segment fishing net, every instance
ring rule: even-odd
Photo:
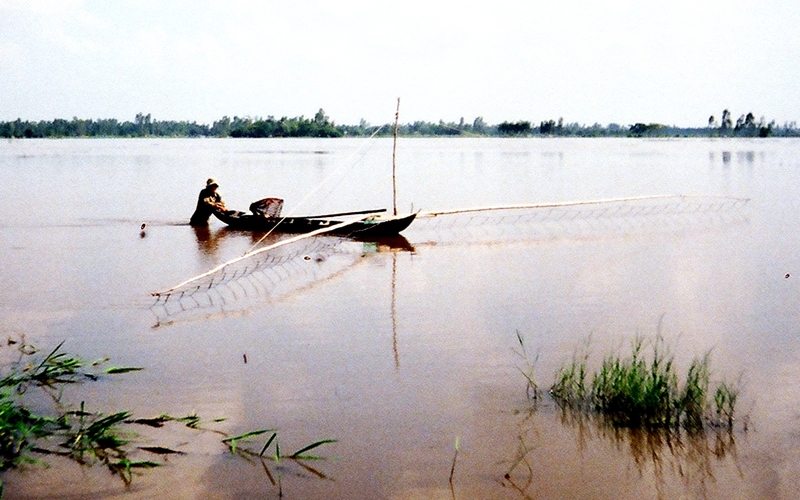
[[[655,196],[649,197],[612,199],[595,201],[497,207],[420,213],[408,234],[413,234],[416,243],[453,243],[506,242],[510,241],[561,238],[602,238],[633,234],[668,234],[725,227],[748,220],[743,210],[749,200],[740,198],[699,196]]]
[[[395,251],[412,251],[424,245],[489,243],[500,244],[507,242],[573,238],[609,238],[632,234],[667,234],[718,229],[747,221],[745,211],[746,199],[719,197],[658,196],[568,203],[499,207],[420,213],[410,228],[403,233],[411,242],[402,237],[382,242]],[[380,249],[379,245],[327,234],[332,228],[286,239],[227,262],[211,270],[164,291],[152,293],[157,300],[152,308],[160,325],[200,312],[207,315],[245,309],[255,303],[273,301],[326,281],[356,265],[367,255]]]
[[[225,263],[203,274],[190,279],[169,289],[153,293],[156,300],[151,309],[156,316],[158,325],[194,317],[198,312],[207,315],[218,313],[227,313],[245,309],[255,302],[274,301],[307,287],[322,283],[359,262],[365,251],[365,243],[325,234],[305,237],[290,238]]]

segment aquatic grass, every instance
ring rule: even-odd
[[[453,482],[455,471],[458,455],[460,448],[460,437],[456,436],[454,444],[454,454],[450,472],[449,478],[449,482],[452,491],[453,486]]]
[[[269,447],[271,443],[275,440],[277,436],[277,432],[273,432],[273,433],[268,440],[267,440],[259,453],[259,457],[263,457],[264,454]]]
[[[556,376],[556,381],[552,384],[549,392],[551,396],[562,404],[572,408],[582,408],[586,406],[588,402],[586,397],[588,389],[586,383],[586,368],[588,360],[588,339],[583,354],[579,355],[577,351],[573,354],[572,360],[569,364],[562,366]]]
[[[131,461],[126,458],[123,458],[114,463],[109,464],[109,469],[113,473],[118,475],[126,486],[130,486],[133,478],[133,469],[151,469],[163,465],[159,463],[151,461]]]
[[[660,337],[652,343],[652,355],[646,356],[643,352],[646,341],[638,336],[633,342],[630,355],[626,357],[615,355],[607,356],[603,361],[599,370],[589,377],[586,366],[588,355],[581,358],[576,357],[557,372],[550,394],[561,407],[601,415],[616,427],[656,429],[681,427],[690,431],[700,430],[709,419],[709,376],[710,354],[692,361],[682,384],[676,371],[674,361]],[[714,399],[719,419],[733,421],[737,392],[723,381],[716,390]]]
[[[318,460],[322,457],[315,455],[304,455],[304,453],[325,444],[335,443],[337,441],[333,439],[323,439],[325,440],[320,440],[305,446],[293,453],[288,456],[288,458],[298,460]]]
[[[156,428],[160,428],[169,422],[176,422],[183,423],[186,427],[194,429],[200,429],[201,419],[197,414],[193,413],[182,417],[176,417],[166,414],[162,414],[156,417],[131,419],[125,422],[128,423],[143,425]],[[225,418],[217,418],[210,421],[216,423],[222,422],[226,420]]]
[[[603,361],[600,371],[594,376],[589,394],[593,408],[609,417],[617,425],[631,427],[667,427],[672,425],[675,414],[675,401],[677,393],[677,379],[674,372],[672,359],[666,356],[660,348],[660,342],[656,342],[653,349],[653,355],[649,362],[642,355],[643,339],[637,338],[633,345],[631,357],[623,360],[610,355]]]
[[[238,435],[224,438],[222,442],[228,446],[231,453],[235,454],[241,453],[262,458],[271,444],[275,442],[275,450],[274,459],[277,462],[284,458],[295,460],[318,460],[322,457],[315,455],[308,455],[307,452],[326,444],[335,443],[336,439],[324,439],[313,442],[300,448],[296,451],[288,455],[282,455],[277,437],[277,430],[273,429],[262,429],[251,431]],[[248,448],[239,447],[239,442],[245,442],[254,437],[268,433],[272,433],[260,450],[256,452]]]
[[[49,435],[60,426],[57,420],[35,414],[12,399],[8,393],[0,391],[0,471],[12,467],[24,461],[29,461],[28,454],[34,447],[35,443],[38,439]]]
[[[288,455],[284,455],[281,451],[277,429],[260,429],[233,436],[227,437],[221,441],[227,445],[231,454],[237,455],[249,461],[254,460],[259,461],[268,479],[272,485],[278,488],[278,496],[283,497],[282,477],[286,466],[283,462],[291,463],[321,479],[329,479],[325,474],[308,464],[307,461],[322,460],[321,456],[308,454],[308,452],[326,444],[336,443],[335,439],[324,439],[313,442]],[[258,436],[262,436],[267,433],[271,433],[259,451],[252,449],[247,446],[252,439]],[[265,455],[267,451],[274,442],[274,451],[271,456]],[[268,462],[273,462],[276,470],[274,475]]]
[[[82,360],[58,352],[62,346],[63,342],[40,360],[31,360],[23,365],[22,360],[39,352],[35,347],[23,343],[18,349],[21,358],[11,366],[11,370],[0,379],[0,387],[13,387],[19,392],[24,392],[30,384],[41,386],[52,386],[57,384],[72,383],[84,378],[93,378],[92,374],[80,370],[84,365]]]
[[[123,436],[118,426],[130,417],[130,413],[126,411],[116,413],[106,416],[100,413],[94,413],[86,412],[84,402],[81,402],[80,410],[76,412],[69,412],[65,415],[77,416],[78,425],[69,425],[68,420],[64,419],[67,423],[66,430],[62,433],[65,439],[60,446],[67,449],[72,459],[79,463],[86,465],[98,461],[108,464],[112,458],[125,459],[125,452],[121,449],[129,442]]]
[[[519,346],[519,350],[512,349],[513,352],[525,362],[525,368],[517,368],[525,378],[527,382],[526,387],[526,393],[529,399],[537,400],[540,394],[539,386],[534,375],[536,361],[538,361],[538,354],[532,361],[525,347],[525,342],[519,330],[516,330],[516,336]]]
[[[244,457],[257,457],[262,463],[271,482],[280,488],[280,468],[277,484],[263,459],[270,458],[277,464],[283,459],[289,460],[316,476],[325,479],[326,475],[302,462],[323,458],[309,452],[323,445],[336,442],[333,438],[315,441],[288,455],[282,455],[275,429],[261,429],[231,436],[222,431],[206,427],[200,417],[194,413],[180,417],[164,414],[151,418],[134,418],[128,410],[106,414],[88,410],[84,401],[74,410],[62,402],[60,389],[63,385],[90,380],[98,380],[101,376],[121,374],[142,370],[138,367],[111,367],[103,370],[101,366],[110,360],[103,358],[88,364],[81,359],[61,352],[63,342],[43,356],[37,348],[23,342],[17,347],[19,360],[0,367],[0,471],[16,467],[24,463],[47,464],[34,457],[40,455],[62,457],[86,466],[101,464],[121,479],[126,487],[131,484],[135,471],[162,466],[160,462],[149,460],[133,460],[131,451],[139,450],[159,456],[184,455],[183,451],[159,446],[135,446],[132,442],[138,436],[130,430],[130,425],[141,425],[153,428],[162,428],[171,421],[201,432],[214,432],[225,436],[221,441],[234,454]],[[45,390],[53,399],[53,409],[46,415],[38,414],[25,405],[26,393],[34,387]],[[258,453],[247,446],[252,438],[272,433]],[[265,453],[274,442],[274,457],[265,457]],[[225,418],[215,418],[210,423],[224,422]],[[2,498],[2,481],[0,481],[0,498]],[[15,345],[19,343],[10,341],[7,345]]]
[[[704,424],[704,418],[708,405],[709,373],[708,365],[710,356],[706,355],[701,359],[695,359],[690,366],[679,402],[684,415],[683,424],[687,429],[696,430],[702,428]]]
[[[264,429],[260,430],[252,431],[246,433],[235,436],[225,438],[221,441],[228,446],[230,450],[233,454],[237,453],[237,445],[239,441],[246,440],[249,438],[267,433],[268,432],[274,431],[274,429]],[[260,455],[266,450],[266,446],[265,446]],[[274,437],[273,435],[268,442],[272,440]]]
[[[719,426],[725,425],[729,429],[733,428],[734,412],[736,403],[738,396],[739,390],[733,387],[726,382],[722,382],[717,388],[714,395],[714,404],[716,420],[715,424]]]
[[[142,367],[109,367],[103,372],[106,374],[121,374],[144,370]]]
[[[630,351],[608,355],[596,364],[590,362],[589,340],[555,373],[548,393],[560,410],[561,424],[574,428],[578,449],[584,449],[592,438],[608,439],[619,449],[627,448],[639,470],[652,472],[660,485],[665,474],[674,472],[682,476],[697,470],[702,480],[713,477],[711,461],[724,459],[726,455],[735,454],[734,424],[740,384],[727,382],[712,383],[710,351],[692,360],[685,370],[681,370],[660,334],[653,339],[636,336],[630,346]],[[531,423],[540,406],[536,404],[518,413],[524,416],[516,452],[500,483],[519,492],[521,498],[529,498],[528,489],[535,484],[534,470],[529,455],[537,448],[528,444],[532,435],[540,441],[539,430]],[[742,430],[747,431],[746,418]]]
[[[27,359],[39,353],[39,349],[32,345],[23,343],[18,347],[19,359],[5,368],[10,370],[0,378],[0,387],[13,387],[17,392],[24,393],[32,384],[39,387],[52,388],[59,385],[76,383],[86,380],[97,380],[101,374],[113,375],[143,370],[141,367],[110,367],[99,372],[89,370],[94,369],[107,362],[109,358],[103,358],[88,364],[82,359],[60,351],[64,343],[63,341],[41,359]]]
[[[130,484],[133,469],[156,467],[158,463],[133,461],[128,458],[128,437],[121,427],[129,418],[131,413],[124,411],[107,415],[87,410],[83,401],[78,410],[68,410],[61,400],[62,385],[97,379],[104,374],[114,374],[138,371],[142,368],[113,367],[103,371],[99,367],[109,360],[104,358],[88,364],[80,358],[62,352],[63,342],[43,356],[36,346],[9,339],[8,346],[17,345],[18,359],[0,368],[5,372],[0,378],[0,470],[12,468],[24,463],[42,463],[33,455],[51,455],[65,457],[83,465],[103,464],[113,473],[118,475],[126,485]],[[32,387],[41,388],[54,399],[55,406],[49,414],[39,415],[26,405],[24,396]]]

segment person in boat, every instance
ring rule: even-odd
[[[206,187],[200,191],[196,208],[190,220],[190,225],[195,226],[207,226],[211,215],[217,211],[223,211],[227,209],[221,195],[217,192],[218,186],[217,181],[213,178],[209,178],[206,183]]]

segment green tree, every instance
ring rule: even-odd
[[[540,122],[539,133],[543,135],[549,135],[554,133],[556,126],[556,122],[553,120],[549,120]]]
[[[728,109],[724,109],[726,110],[723,110],[720,128],[723,130],[730,130],[732,127],[732,122],[731,115]]]
[[[501,123],[498,127],[498,132],[503,135],[521,135],[529,133],[531,130],[531,125],[529,121],[507,122],[507,121]]]
[[[143,113],[138,113],[135,117],[135,124],[137,128],[138,135],[143,136],[152,134],[151,114],[144,115]]]

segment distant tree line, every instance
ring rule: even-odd
[[[708,122],[708,128],[716,132],[717,135],[722,136],[766,137],[773,135],[776,125],[774,120],[767,124],[763,116],[757,122],[754,115],[751,111],[745,115],[741,115],[737,120],[734,126],[729,109],[725,109],[722,113],[721,123],[717,123],[714,114],[710,116]],[[792,123],[790,128],[796,128],[796,123]]]
[[[249,138],[290,137],[347,137],[391,136],[395,128],[392,124],[372,125],[363,120],[357,125],[340,125],[333,122],[321,108],[314,117],[277,118],[224,117],[210,125],[184,121],[160,121],[142,113],[137,114],[133,121],[119,121],[115,119],[86,120],[75,117],[71,120],[57,119],[50,121],[22,121],[0,122],[0,138],[126,137],[226,137]],[[592,137],[800,137],[796,121],[779,125],[762,117],[757,120],[752,112],[740,116],[734,124],[730,111],[725,109],[718,122],[714,115],[709,117],[707,127],[689,128],[652,123],[636,123],[632,125],[564,123],[563,118],[539,121],[538,126],[530,121],[503,122],[495,125],[487,124],[481,116],[469,123],[462,118],[457,122],[433,122],[419,121],[398,125],[398,134],[402,136],[467,136],[531,137],[540,136]]]

